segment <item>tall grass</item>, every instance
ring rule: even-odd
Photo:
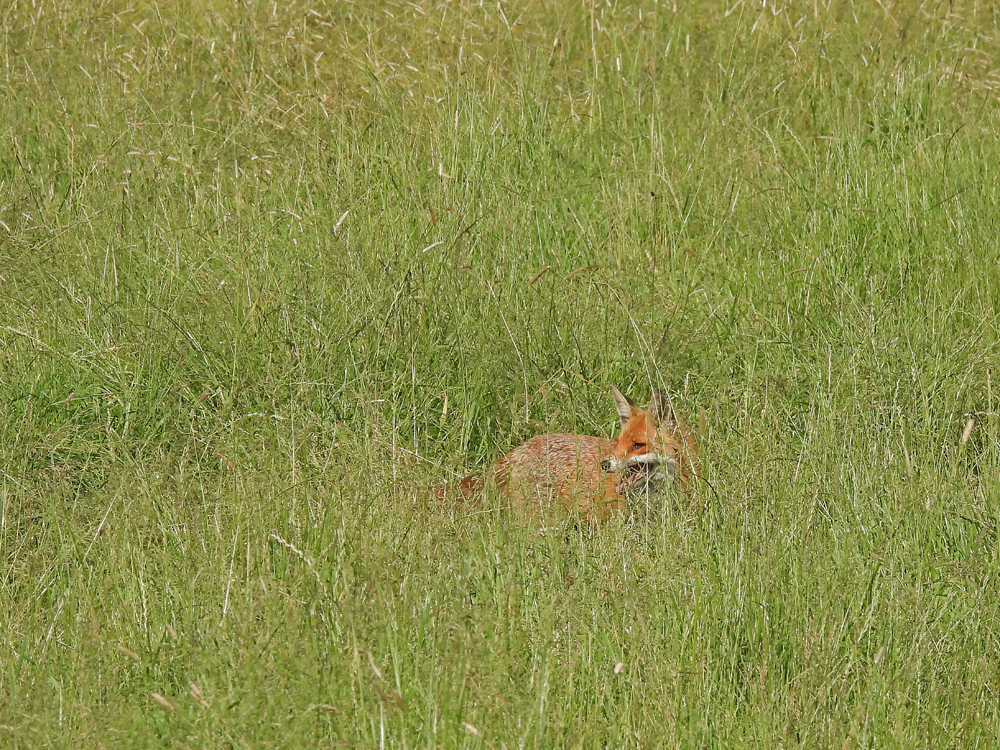
[[[16,747],[145,746],[196,747],[991,747],[998,732],[998,417],[992,381],[997,366],[999,17],[989,3],[706,3],[216,3],[11,3],[0,16],[0,743]],[[526,437],[546,431],[613,432],[610,382],[639,400],[663,385],[699,436],[706,482],[656,513],[633,512],[596,529],[569,518],[540,530],[488,508],[436,507],[427,487],[483,466]]]

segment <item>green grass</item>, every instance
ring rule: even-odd
[[[512,748],[683,747],[993,747],[999,728],[1000,425],[997,388],[1000,237],[1000,16],[986,3],[495,3],[185,2],[163,7],[140,3],[13,3],[0,12],[0,742],[12,747],[427,747]],[[426,488],[482,466],[531,435],[560,429],[607,435],[616,424],[608,383],[641,400],[663,385],[699,436],[705,477],[689,498],[593,528],[570,519],[543,530],[491,509],[435,507]]]

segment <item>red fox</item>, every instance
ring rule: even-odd
[[[692,435],[677,419],[664,391],[655,390],[648,407],[643,409],[612,385],[612,393],[621,424],[620,434],[613,440],[597,437],[565,433],[541,435],[527,441],[498,460],[486,473],[486,477],[470,476],[463,479],[458,488],[462,496],[471,497],[491,483],[510,500],[512,507],[546,515],[558,508],[579,512],[586,518],[605,519],[614,511],[623,509],[629,501],[657,495],[670,483],[689,483],[696,455]],[[449,494],[447,486],[439,495]]]

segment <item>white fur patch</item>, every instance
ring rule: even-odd
[[[624,475],[618,486],[618,492],[629,497],[645,494],[657,494],[668,480],[672,483],[676,482],[680,471],[679,463],[674,457],[661,455],[654,453],[646,453],[623,460],[610,456],[603,465],[609,471]]]

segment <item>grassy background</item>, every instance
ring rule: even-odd
[[[998,167],[1000,16],[983,2],[490,3],[180,2],[173,5],[55,2],[10,4],[0,11],[0,741],[12,747],[991,747],[1000,728],[997,569],[1000,463],[995,375],[1000,277]],[[503,514],[434,507],[421,492],[440,480],[484,465],[528,436],[553,429],[605,434],[616,427],[608,382],[641,400],[662,384],[699,434],[707,479],[687,501],[592,528],[527,529]]]

